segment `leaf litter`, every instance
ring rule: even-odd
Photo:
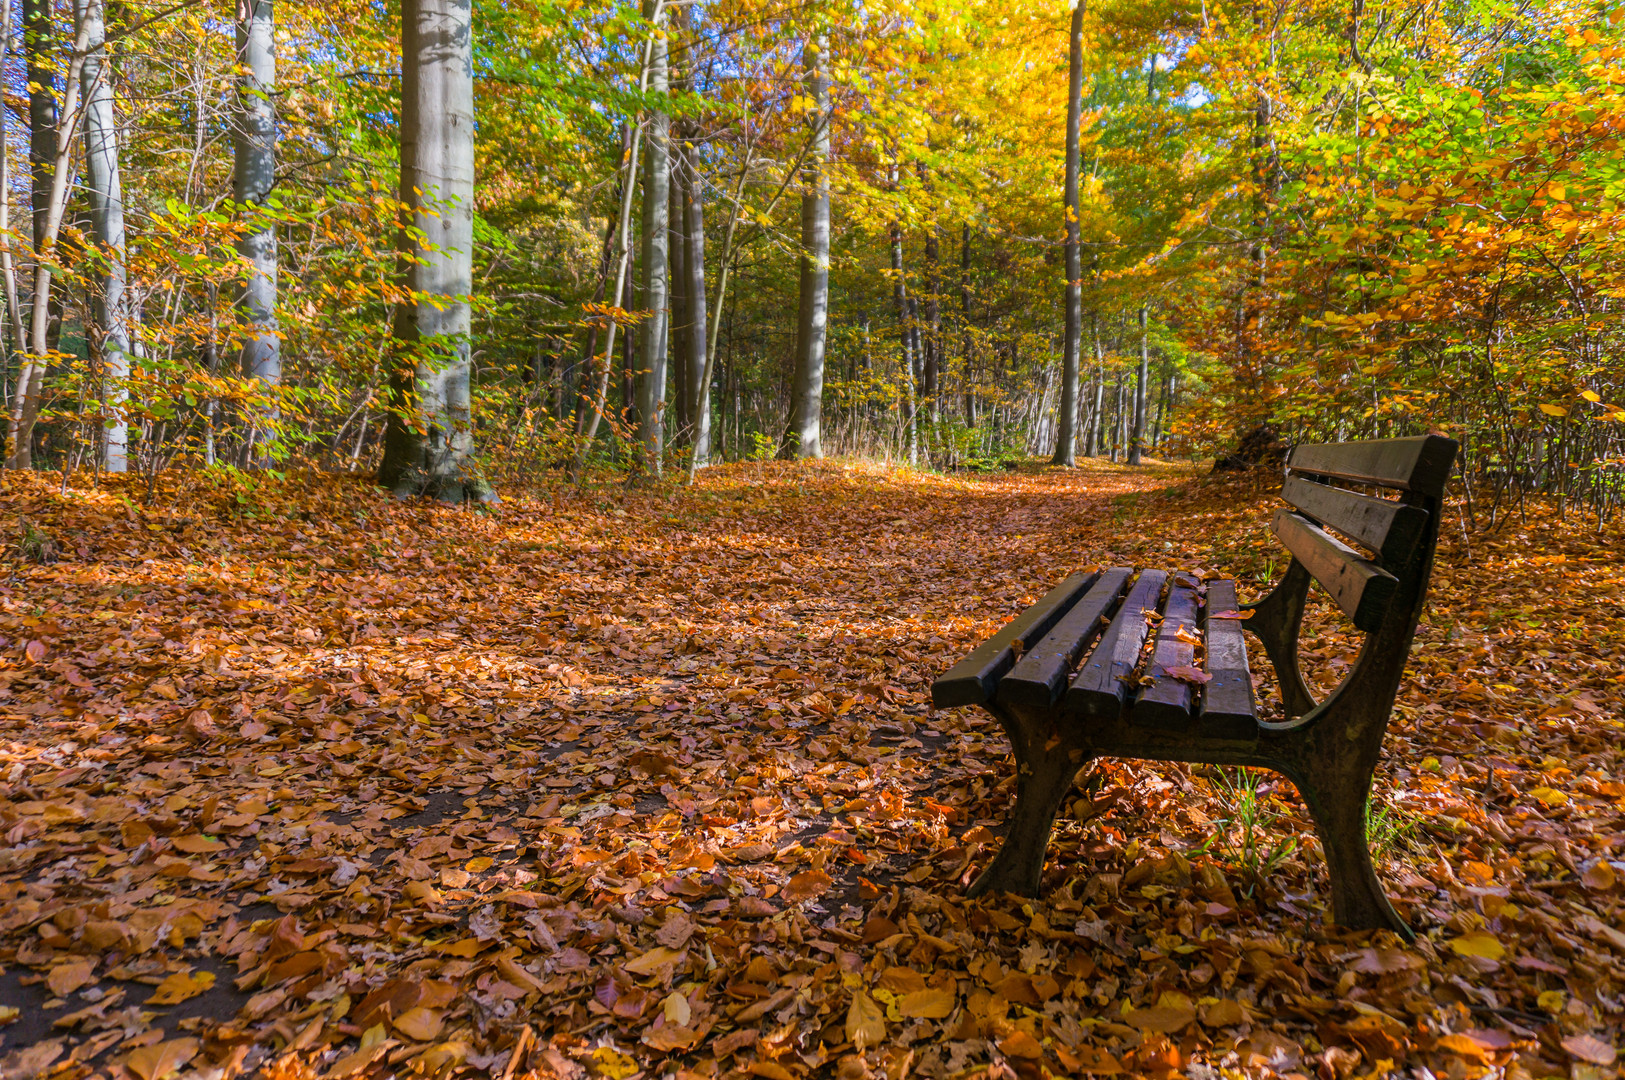
[[[1036,470],[962,481],[851,464],[748,464],[712,470],[695,492],[557,489],[509,501],[493,514],[389,502],[355,481],[292,479],[245,521],[194,490],[167,490],[167,509],[141,512],[114,490],[62,493],[31,477],[12,482],[0,504],[54,536],[62,562],[13,562],[0,609],[0,1071],[9,1077],[452,1076],[800,1076],[1281,1075],[1616,1076],[1625,942],[1621,927],[1625,589],[1619,534],[1558,525],[1542,512],[1494,537],[1468,537],[1452,519],[1380,771],[1371,829],[1385,882],[1422,936],[1416,944],[1326,925],[1324,873],[1305,807],[1288,782],[1116,761],[1094,765],[1055,831],[1042,899],[964,900],[963,889],[992,853],[1014,786],[1002,731],[972,710],[928,711],[929,680],[1081,563],[1134,563],[1237,579],[1251,597],[1283,567],[1266,525],[1271,493],[1166,467]],[[1359,643],[1324,604],[1308,617],[1302,649],[1311,683],[1322,693],[1346,672]]]

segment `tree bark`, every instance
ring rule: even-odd
[[[934,425],[940,422],[941,341],[939,243],[935,222],[927,226],[924,244],[925,329],[922,356],[922,391],[925,398],[930,422]]]
[[[670,115],[657,109],[647,120],[648,149],[643,180],[642,239],[641,258],[643,306],[650,314],[639,330],[640,358],[634,380],[635,414],[641,453],[641,469],[657,478],[662,472],[664,443],[663,431],[668,325],[668,246],[670,162]],[[651,42],[648,90],[662,96],[669,90],[667,37],[659,31],[665,22],[665,10],[658,0],[646,0],[645,13],[655,29]]]
[[[822,458],[820,437],[828,311],[830,220],[830,189],[827,166],[830,149],[829,129],[831,113],[826,33],[811,37],[803,47],[803,62],[813,102],[811,148],[804,165],[805,188],[801,208],[801,248],[798,316],[789,424],[778,455],[781,459]]]
[[[403,60],[399,198],[411,215],[413,230],[402,229],[398,239],[401,273],[409,297],[398,306],[392,332],[399,353],[391,380],[391,409],[379,482],[401,497],[423,494],[453,502],[495,499],[487,483],[473,475],[470,386],[474,160],[471,0],[402,0]]]
[[[11,416],[9,468],[31,469],[33,431],[40,407],[49,345],[53,342],[59,321],[58,308],[49,295],[49,270],[42,270],[40,255],[49,244],[49,215],[58,151],[58,110],[51,0],[23,0],[22,14],[29,109],[29,143],[32,245],[36,258],[36,285],[42,272],[47,280],[45,304],[34,304],[35,317],[47,321],[38,334],[30,327],[30,344],[22,362]]]
[[[687,247],[684,263],[688,278],[687,285],[689,321],[688,342],[690,421],[692,425],[692,456],[696,466],[704,466],[710,459],[711,426],[709,337],[705,263],[706,254],[703,183],[698,171],[699,160],[690,145],[685,154],[689,167],[684,191],[683,214]]]
[[[273,0],[237,0],[236,25],[237,65],[237,116],[233,134],[234,162],[234,197],[247,226],[236,247],[250,269],[236,305],[244,339],[239,359],[243,374],[257,382],[264,399],[252,407],[244,449],[244,462],[252,467],[269,462],[268,445],[274,441],[278,412],[273,396],[282,381],[282,366],[276,314],[278,265],[277,234],[274,222],[260,210],[269,197],[275,182],[276,123],[275,110],[275,53]]]
[[[127,394],[129,334],[125,314],[125,230],[117,130],[111,72],[108,62],[103,0],[75,0],[75,19],[87,42],[87,53],[81,72],[81,92],[85,105],[85,150],[88,194],[91,202],[93,235],[106,263],[99,292],[94,301],[104,382],[103,401],[107,416],[103,421],[102,469],[113,474],[127,472],[128,425],[123,412]]]
[[[19,359],[20,368],[12,399],[13,412],[8,413],[8,432],[15,432],[31,371],[25,328],[18,295],[10,229],[10,197],[0,197],[0,276],[3,280],[4,298],[11,336],[9,352],[14,351]],[[0,177],[9,177],[9,129],[6,110],[0,110]],[[13,7],[10,0],[0,0],[0,27],[11,27]],[[4,70],[11,36],[7,33],[0,33],[0,70]],[[5,362],[9,370],[9,355]]]
[[[909,298],[903,271],[903,243],[901,225],[893,221],[890,230],[890,250],[894,300],[899,324],[903,378],[906,388],[903,419],[905,428],[906,454],[911,465],[918,464],[918,442],[913,343]]]
[[[1128,464],[1139,465],[1143,456],[1147,399],[1147,383],[1149,375],[1149,363],[1147,317],[1147,305],[1141,304],[1138,314],[1140,333],[1140,360],[1134,388],[1132,432],[1128,455]]]
[[[1066,241],[1065,268],[1067,279],[1065,297],[1065,336],[1063,345],[1061,397],[1056,444],[1052,462],[1057,465],[1072,466],[1076,465],[1076,433],[1082,305],[1081,286],[1081,225],[1079,215],[1080,134],[1083,71],[1082,38],[1085,0],[1078,0],[1071,19],[1069,35],[1069,84],[1066,129],[1065,196]]]

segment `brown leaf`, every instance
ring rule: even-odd
[[[1612,1065],[1618,1056],[1616,1048],[1610,1044],[1588,1033],[1578,1033],[1561,1039],[1562,1048],[1576,1059],[1604,1067]]]
[[[860,1052],[868,1048],[882,1045],[885,1037],[885,1024],[884,1015],[878,1004],[866,993],[860,990],[854,994],[845,1021],[845,1030],[847,1037]]]

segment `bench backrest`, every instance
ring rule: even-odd
[[[1397,603],[1416,610],[1403,613],[1414,624],[1431,565],[1442,497],[1459,445],[1442,436],[1430,436],[1336,444],[1300,444],[1289,456],[1282,495],[1295,510],[1277,510],[1271,529],[1308,573],[1323,586],[1359,630],[1377,633]],[[1352,484],[1400,493],[1398,500],[1360,493],[1338,484]],[[1362,554],[1332,533],[1336,532],[1365,548],[1370,555]]]

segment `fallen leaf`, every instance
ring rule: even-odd
[[[1578,1033],[1561,1039],[1562,1048],[1576,1059],[1604,1067],[1612,1065],[1618,1056],[1616,1047],[1588,1033]]]
[[[868,1048],[882,1045],[885,1037],[885,1024],[884,1015],[878,1004],[866,993],[860,990],[854,994],[845,1020],[845,1030],[847,1037],[860,1052]]]
[[[1478,931],[1450,940],[1449,944],[1451,949],[1460,955],[1499,960],[1505,956],[1506,950],[1502,943],[1493,935],[1486,932]]]
[[[161,1042],[133,1050],[125,1060],[125,1065],[142,1080],[161,1080],[174,1074],[197,1054],[199,1047],[198,1040],[191,1038],[181,1038]]]
[[[146,1004],[164,1006],[178,1004],[204,993],[214,985],[216,977],[211,971],[196,971],[194,972],[176,972],[165,978],[148,999]]]
[[[46,979],[46,984],[53,994],[59,997],[65,997],[92,981],[95,961],[87,958],[78,958],[59,965],[51,969]]]

